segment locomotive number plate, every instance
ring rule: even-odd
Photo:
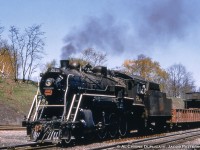
[[[44,92],[45,95],[47,96],[51,96],[52,94],[52,90],[50,89],[46,89]]]

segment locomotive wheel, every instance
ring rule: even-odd
[[[118,130],[118,122],[116,114],[110,114],[109,119],[109,134],[111,138],[112,138],[116,137]]]
[[[126,136],[127,132],[127,118],[126,120],[125,116],[121,116],[119,119],[119,135],[123,137],[124,136]]]
[[[70,143],[71,141],[71,133],[70,129],[66,128],[62,130],[62,144],[65,145]]]
[[[107,135],[107,130],[105,126],[104,126],[98,131],[98,135],[99,139],[105,139]]]
[[[105,113],[106,112],[102,112],[102,115],[100,120],[98,124],[99,128],[98,131],[98,135],[99,139],[105,139],[107,135],[106,119]]]

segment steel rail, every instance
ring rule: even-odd
[[[16,150],[24,150],[24,149],[28,150],[43,149],[47,149],[51,148],[56,147],[55,143],[54,145],[50,144],[46,145],[42,145],[37,143],[27,143],[29,144],[24,144],[14,145],[8,146],[0,147],[0,150],[3,149],[5,149],[10,150],[8,149],[13,150],[13,149]]]
[[[200,137],[200,134],[197,132],[200,132],[200,129],[193,129],[191,130],[183,131],[180,133],[181,132],[175,133],[171,133],[168,135],[153,137],[137,140],[129,140],[131,141],[122,142],[111,144],[104,146],[100,147],[90,148],[90,150],[95,150],[112,149],[118,149],[127,147],[128,148],[130,147],[131,149],[131,145],[137,145],[135,144],[142,145],[148,145],[143,142],[147,142],[154,141],[154,145],[153,143],[151,146],[155,146],[160,145],[167,144],[171,142],[171,143],[176,141],[186,139],[186,138],[197,137],[197,136]],[[155,140],[163,138],[161,139],[163,139],[176,136],[180,135],[179,136],[187,134],[191,134],[189,133],[196,133],[193,135],[187,135],[187,137],[183,136],[179,138],[165,141],[163,142],[159,142],[155,143],[155,141]],[[142,148],[138,148],[134,147],[134,149],[144,149],[144,147]]]
[[[9,130],[26,130],[26,127],[0,127],[0,131]]]
[[[20,148],[31,146],[37,146],[37,143],[29,143],[27,144],[22,144],[16,145],[6,146],[0,147],[0,149],[14,149],[18,148],[22,147]]]

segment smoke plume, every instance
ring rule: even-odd
[[[124,38],[126,30],[125,31],[125,26],[124,26],[119,23],[110,15],[105,15],[103,16],[98,18],[96,17],[92,17],[88,19],[84,25],[80,28],[74,31],[74,30],[66,36],[64,40],[66,44],[63,48],[62,55],[64,57],[66,57],[81,51],[87,48],[97,48],[98,50],[109,51],[115,51],[115,53],[118,53],[124,51]]]
[[[124,18],[116,18],[119,17],[113,14],[111,15],[104,14],[106,15],[99,17],[89,17],[87,21],[67,34],[65,38],[65,45],[62,51],[62,57],[67,57],[73,54],[75,54],[87,48],[93,48],[111,53],[112,55],[121,53],[125,51],[128,52],[138,51],[141,49],[150,49],[152,45],[167,43],[174,39],[183,39],[187,33],[188,26],[194,21],[194,16],[188,8],[185,0],[156,0],[136,2],[131,0],[132,1],[125,1],[124,4],[126,4],[127,12],[121,12],[124,14]],[[126,18],[126,13],[132,14],[132,18]]]

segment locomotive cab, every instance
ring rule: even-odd
[[[137,104],[144,104],[144,96],[146,92],[146,82],[135,79],[133,81],[133,79],[131,80],[127,80],[126,83],[127,87],[126,85],[127,89],[126,87],[127,95],[127,97],[130,97],[134,99],[134,103]]]

